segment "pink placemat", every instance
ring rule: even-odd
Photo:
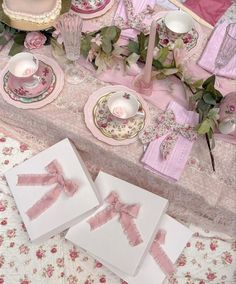
[[[63,71],[56,61],[44,55],[36,54],[37,58],[42,61],[51,67],[53,71],[53,79],[51,84],[47,90],[42,94],[42,99],[38,99],[40,100],[30,98],[28,99],[20,98],[12,92],[10,90],[7,85],[8,75],[9,74],[8,70],[8,66],[6,65],[1,73],[0,78],[0,91],[3,98],[6,102],[18,108],[25,109],[35,109],[40,108],[50,103],[57,98],[63,88],[64,84],[64,73]]]
[[[87,126],[94,136],[98,139],[108,144],[113,145],[127,145],[137,141],[138,131],[137,131],[136,135],[129,138],[120,140],[116,140],[115,136],[109,136],[111,137],[106,136],[108,132],[101,130],[107,128],[109,123],[109,118],[101,120],[103,124],[100,129],[96,126],[94,114],[94,108],[102,97],[112,92],[123,91],[134,94],[138,99],[141,105],[145,115],[144,122],[141,127],[140,131],[148,124],[150,120],[149,113],[149,109],[148,105],[141,96],[141,95],[130,89],[124,86],[116,85],[104,87],[96,91],[91,95],[89,96],[88,100],[85,105],[84,110],[85,122]],[[120,125],[117,126],[117,130],[115,128],[111,131],[122,131],[122,128],[125,128],[129,121],[130,120],[120,120]],[[125,132],[124,135],[125,137]]]

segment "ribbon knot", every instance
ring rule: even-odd
[[[78,182],[65,178],[62,167],[57,160],[54,160],[46,166],[45,169],[47,172],[47,174],[22,174],[18,175],[18,180],[17,185],[22,186],[28,186],[49,185],[56,184],[56,186],[47,193],[40,199],[30,208],[28,209],[26,213],[30,219],[35,219],[40,215],[54,203],[58,198],[62,191],[69,197],[73,196],[78,189]]]
[[[161,115],[161,116],[157,118],[157,122],[154,126],[152,125],[147,127],[144,131],[140,133],[139,137],[142,143],[145,144],[150,142],[162,136],[166,135],[165,139],[161,142],[160,149],[163,159],[167,159],[168,155],[170,154],[174,147],[179,135],[180,135],[189,140],[192,141],[196,140],[197,136],[197,133],[193,127],[187,124],[181,124],[176,121],[175,115],[172,110],[168,110]]]
[[[151,246],[149,252],[165,274],[167,276],[171,275],[175,270],[174,265],[170,259],[160,245],[165,243],[166,231],[161,229],[162,230],[159,230],[155,237],[154,241]]]
[[[143,241],[134,222],[133,218],[137,218],[139,212],[140,206],[137,204],[128,205],[120,201],[118,194],[115,192],[111,192],[105,201],[110,205],[104,209],[88,220],[91,230],[93,230],[103,225],[113,218],[118,214],[119,216],[119,221],[123,229],[123,230],[127,237],[131,246],[135,246],[143,242]]]

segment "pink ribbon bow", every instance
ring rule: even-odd
[[[54,160],[46,166],[45,169],[48,173],[46,174],[22,174],[18,175],[18,181],[17,185],[22,186],[28,186],[47,185],[56,184],[56,186],[47,193],[40,199],[30,208],[28,209],[26,213],[31,220],[36,218],[52,205],[58,198],[62,191],[64,191],[66,195],[70,197],[74,195],[78,188],[78,184],[74,181],[65,178],[64,175],[63,170],[61,166],[56,159]]]
[[[181,135],[185,138],[191,141],[196,140],[197,136],[195,129],[191,126],[187,124],[181,124],[176,121],[174,112],[172,110],[168,110],[161,115],[161,116],[157,118],[157,125],[153,126],[149,126],[139,135],[140,141],[144,144],[148,143],[162,136],[168,134],[163,141],[160,146],[160,150],[163,158],[166,159],[174,147],[179,135]]]
[[[165,274],[167,276],[171,275],[175,270],[173,263],[161,247],[160,245],[165,243],[165,240],[166,232],[167,231],[160,229],[156,235],[155,239],[150,248],[149,252]]]
[[[124,203],[120,202],[118,194],[115,192],[111,192],[105,201],[110,205],[87,221],[90,225],[91,231],[101,226],[106,223],[113,218],[118,214],[119,216],[119,221],[128,239],[131,246],[136,246],[143,242],[143,241],[134,222],[133,218],[137,218],[139,212],[140,206],[137,204],[128,205]]]

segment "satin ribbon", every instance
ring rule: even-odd
[[[188,140],[193,141],[197,139],[197,133],[193,127],[187,124],[181,124],[176,121],[174,112],[172,110],[168,110],[161,115],[161,116],[157,118],[157,124],[153,126],[149,126],[139,135],[140,141],[144,144],[148,143],[162,136],[168,134],[163,141],[160,146],[160,150],[163,158],[166,159],[173,149],[177,140],[179,135],[181,135]]]
[[[63,170],[61,166],[56,159],[54,160],[46,166],[45,169],[48,173],[46,174],[22,174],[18,175],[18,179],[17,186],[40,186],[56,184],[56,186],[47,193],[40,199],[30,208],[28,209],[26,213],[31,220],[36,218],[40,215],[52,205],[58,198],[62,191],[69,197],[73,196],[76,191],[78,190],[78,186],[77,182],[65,178],[64,175]]]
[[[143,242],[143,241],[134,222],[133,218],[137,218],[139,212],[140,206],[136,204],[129,205],[121,202],[117,193],[115,192],[111,192],[105,201],[110,205],[87,221],[90,225],[91,230],[94,230],[103,225],[113,218],[117,215],[119,215],[119,221],[123,229],[123,230],[127,237],[131,246],[136,246]]]
[[[151,246],[149,252],[161,269],[165,274],[167,276],[171,275],[175,270],[174,265],[170,259],[164,251],[160,245],[165,243],[166,231],[161,229],[162,230],[159,230],[156,236],[154,241]]]

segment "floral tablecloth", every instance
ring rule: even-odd
[[[9,133],[6,129],[0,128],[0,284],[11,284],[96,284],[100,283],[117,284],[124,284],[126,283],[107,270],[103,265],[92,258],[69,242],[64,239],[64,232],[39,245],[34,245],[30,243],[24,226],[17,210],[15,203],[4,178],[4,172],[19,163],[32,156],[32,155],[47,146],[38,139],[37,147],[33,147],[21,142],[19,136],[13,132]],[[213,283],[217,284],[236,283],[236,241],[227,235],[206,231],[191,225],[194,235],[177,261],[177,269],[175,274],[164,283],[177,284],[200,284]],[[97,169],[90,164],[86,164],[93,176],[96,174]],[[25,137],[32,141],[32,134],[25,134]]]

